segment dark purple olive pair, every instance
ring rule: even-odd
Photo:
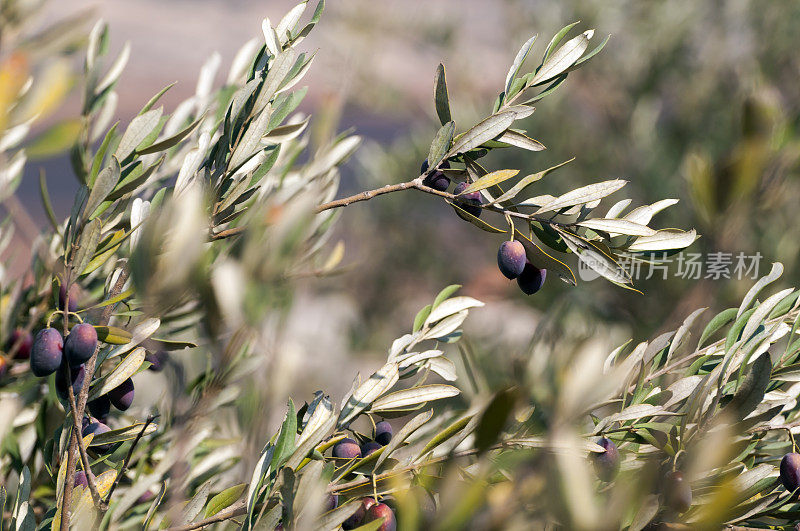
[[[526,253],[524,246],[519,240],[503,242],[499,248],[497,257],[498,267],[503,275],[509,279],[516,279],[521,290],[527,295],[531,295],[539,291],[543,285],[546,278],[546,270],[538,268],[527,260]]]
[[[361,498],[360,505],[354,514],[347,519],[342,525],[342,529],[349,530],[355,529],[365,524],[379,520],[383,520],[382,524],[376,531],[395,531],[397,526],[396,518],[392,509],[384,503],[379,503],[373,498],[369,497]]]
[[[441,171],[437,170],[434,171],[423,179],[423,184],[432,188],[438,191],[442,191],[443,192],[447,190],[450,184],[450,179]],[[420,174],[425,174],[428,170],[429,166],[428,159],[425,159],[421,167]],[[448,161],[444,161],[439,164],[439,169],[449,169],[450,165]]]
[[[73,368],[77,368],[88,360],[95,352],[98,341],[96,330],[91,324],[81,323],[72,328],[65,342],[58,330],[51,328],[46,328],[38,332],[35,338],[31,349],[30,360],[31,369],[34,375],[40,377],[48,376],[58,369],[64,360]]]

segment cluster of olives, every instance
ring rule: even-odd
[[[65,339],[57,329],[49,326],[41,330],[33,337],[29,339],[22,330],[16,330],[10,341],[17,345],[17,358],[29,358],[31,372],[38,377],[46,377],[56,372],[55,385],[57,394],[63,401],[68,399],[70,385],[74,395],[78,395],[83,386],[86,375],[85,364],[93,355],[98,345],[98,336],[95,327],[91,323],[81,322],[71,328]],[[107,393],[87,403],[91,417],[84,418],[82,433],[84,437],[90,433],[97,435],[111,430],[105,423],[112,405],[120,411],[126,411],[131,405],[134,398],[134,383],[129,377],[118,386]],[[66,316],[77,311],[76,297],[70,288],[69,304],[65,304],[66,300],[66,291],[62,285],[59,291],[59,308]],[[151,354],[151,367],[160,370],[165,360],[163,353]],[[99,453],[104,453],[111,449],[110,445],[92,447]],[[83,480],[76,476],[76,483],[81,484]]]
[[[666,473],[662,487],[662,500],[665,507],[679,514],[686,512],[691,506],[693,497],[690,483],[684,479],[682,472],[675,470]],[[592,453],[592,461],[595,472],[602,481],[609,482],[615,478],[619,470],[620,464],[620,453],[614,442],[605,437],[601,437],[596,443],[604,448],[604,452]],[[798,484],[800,484],[800,467],[798,467]],[[798,455],[798,464],[800,464],[800,455]]]
[[[369,456],[384,446],[388,445],[392,438],[393,432],[391,424],[385,420],[375,424],[374,437],[360,444],[353,438],[345,438],[339,441],[332,449],[333,458],[352,460]],[[343,523],[342,527],[346,530],[355,529],[367,523],[383,519],[383,523],[377,530],[382,531],[394,531],[396,527],[396,519],[393,510],[386,503],[382,503],[371,497],[365,497],[360,500],[360,505],[357,511]],[[329,503],[329,510],[336,507],[338,503],[338,496],[334,501]]]
[[[502,243],[497,255],[498,266],[502,274],[509,279],[516,279],[521,290],[528,295],[532,295],[540,290],[546,280],[546,269],[539,269],[527,260],[526,251],[521,242],[512,240]],[[454,201],[461,209],[475,217],[480,217],[482,210],[480,206],[483,200],[479,190],[467,194],[461,195]],[[423,184],[438,191],[446,192],[450,185],[450,180],[441,170],[437,170],[432,172],[424,178]],[[460,195],[468,187],[468,182],[460,182],[454,187],[453,194]],[[429,166],[427,158],[423,163],[421,169],[422,174],[428,171]],[[450,165],[446,160],[439,164],[440,169],[449,169]]]
[[[391,425],[386,421],[380,421],[375,426],[375,430],[374,439],[366,441],[360,446],[356,440],[349,438],[345,438],[340,441],[333,447],[332,454],[335,458],[346,459],[353,459],[367,457],[390,442],[393,433]]]

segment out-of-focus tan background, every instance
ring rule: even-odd
[[[774,260],[784,262],[787,282],[800,280],[797,257],[800,226],[797,222],[800,95],[797,24],[800,6],[795,0],[702,2],[683,0],[659,2],[584,0],[546,1],[393,1],[350,0],[329,2],[323,19],[303,47],[318,51],[310,73],[302,81],[310,89],[300,111],[318,115],[340,115],[340,129],[352,127],[369,141],[344,172],[342,194],[415,177],[437,127],[432,100],[433,73],[440,60],[446,65],[454,118],[462,131],[488,112],[518,47],[534,32],[540,35],[531,57],[538,61],[550,37],[567,23],[580,20],[576,30],[597,29],[593,43],[613,34],[604,51],[571,77],[555,95],[542,101],[524,127],[549,148],[544,153],[493,153],[487,160],[488,167],[537,171],[576,155],[577,161],[541,182],[541,193],[562,193],[570,187],[615,177],[630,180],[628,193],[637,205],[672,196],[682,201],[658,218],[658,226],[696,227],[703,237],[690,251],[762,254],[761,275]],[[447,284],[464,283],[464,291],[489,303],[469,319],[466,332],[480,347],[484,361],[509,351],[523,352],[541,316],[557,315],[564,332],[579,339],[596,335],[643,338],[672,325],[699,306],[721,309],[736,304],[753,280],[680,279],[640,281],[645,297],[597,280],[571,288],[552,279],[539,294],[527,298],[497,272],[494,255],[500,241],[460,221],[446,206],[430,197],[408,191],[349,207],[342,213],[337,231],[347,245],[346,272],[334,278],[309,280],[299,293],[292,320],[316,379],[322,379],[331,361],[344,361],[352,350],[380,358],[391,340],[409,329],[414,313]],[[72,0],[52,3],[46,15],[54,19],[87,7],[110,24],[112,55],[130,40],[133,53],[119,85],[119,118],[126,122],[154,93],[173,80],[179,82],[162,100],[167,111],[194,91],[198,70],[215,51],[221,55],[220,84],[237,49],[249,38],[261,38],[260,19],[279,20],[294,2],[234,0],[141,0],[134,2]],[[35,175],[44,166],[57,214],[66,214],[77,186],[65,156],[29,164],[19,195],[39,223],[44,224]],[[77,90],[59,116],[76,115],[80,104]]]

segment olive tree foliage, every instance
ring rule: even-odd
[[[315,57],[300,45],[322,16],[324,5],[301,2],[276,24],[264,19],[261,36],[245,44],[231,65],[223,87],[213,87],[220,60],[214,55],[201,70],[195,94],[166,114],[156,94],[127,125],[115,122],[116,88],[130,53],[127,45],[117,57],[108,57],[109,30],[101,21],[87,35],[82,81],[83,105],[77,128],[57,130],[42,143],[55,147],[70,139],[72,168],[81,185],[67,220],[57,221],[42,178],[42,199],[52,226],[36,238],[32,263],[24,279],[1,278],[0,323],[8,370],[0,397],[4,518],[12,529],[143,528],[196,529],[211,525],[257,528],[337,529],[358,510],[362,495],[391,500],[403,528],[556,525],[572,528],[641,528],[653,519],[694,523],[789,521],[797,504],[776,484],[774,460],[789,449],[796,404],[790,388],[800,347],[790,340],[783,355],[767,356],[768,348],[797,334],[797,294],[787,289],[757,303],[758,292],[780,275],[780,266],[756,285],[742,304],[711,319],[694,351],[687,347],[696,312],[675,332],[610,354],[537,342],[524,366],[509,367],[519,381],[498,389],[480,375],[469,348],[461,344],[463,321],[483,303],[448,286],[415,316],[411,330],[389,345],[385,363],[368,376],[356,375],[350,391],[338,399],[322,391],[294,402],[280,369],[289,352],[284,327],[297,279],[335,272],[343,257],[342,245],[329,245],[337,209],[387,193],[413,190],[438,196],[477,228],[522,241],[529,261],[574,285],[570,254],[612,282],[631,287],[618,260],[683,248],[696,239],[694,231],[649,228],[652,216],[675,201],[667,200],[625,211],[631,201],[624,199],[595,215],[601,200],[624,187],[622,179],[604,181],[557,196],[530,193],[557,166],[520,178],[514,169],[486,170],[478,161],[492,149],[514,148],[537,152],[544,146],[513,125],[603,47],[587,52],[592,29],[565,41],[572,24],[551,39],[535,69],[525,67],[535,37],[519,51],[489,116],[457,134],[442,66],[435,75],[434,103],[442,125],[431,142],[427,170],[410,180],[336,200],[341,166],[361,142],[349,133],[328,136],[315,145],[308,135],[309,118],[296,111],[307,90],[298,86]],[[58,394],[57,374],[35,379],[27,361],[15,357],[23,343],[14,332],[55,327],[67,334],[78,321],[94,324],[100,342],[84,366],[83,382]],[[156,352],[169,351],[165,397],[153,408],[110,413],[108,432],[85,433],[86,407],[154,365]],[[662,508],[655,479],[669,467],[685,470],[698,501],[680,516]],[[389,443],[364,458],[334,458],[329,450],[348,435],[363,443],[372,438],[379,418],[395,420],[399,428]],[[587,464],[604,449],[593,441],[602,433],[618,444],[624,481],[599,486]],[[35,77],[11,90],[4,139],[29,116],[14,114],[41,82]],[[458,194],[429,187],[425,179],[437,171],[464,184]],[[2,172],[21,162],[6,184],[17,181],[25,159],[21,150],[3,159]],[[481,193],[478,210],[463,208],[466,194]],[[338,507],[325,507],[330,494],[338,495]],[[75,482],[76,470],[86,473],[86,485]],[[712,341],[727,326],[727,337]]]

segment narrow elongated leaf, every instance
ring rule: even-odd
[[[627,407],[619,413],[610,416],[604,419],[595,428],[594,433],[600,433],[602,429],[616,422],[621,422],[653,416],[664,412],[664,407],[647,404],[638,404]]]
[[[429,168],[433,168],[437,167],[447,153],[452,143],[455,127],[455,123],[451,121],[445,124],[440,128],[430,146],[428,158]]]
[[[130,42],[126,42],[122,50],[117,58],[101,81],[94,87],[94,94],[98,95],[115,83],[121,75],[130,57]]]
[[[444,384],[434,384],[407,389],[389,394],[375,401],[372,406],[372,410],[377,412],[388,409],[394,409],[423,404],[429,401],[437,400],[458,395],[460,391],[455,387]]]
[[[399,375],[398,365],[394,363],[388,363],[372,375],[354,391],[352,395],[344,405],[338,421],[338,426],[343,427],[362,411],[371,405],[375,400],[386,392],[398,381]]]
[[[290,398],[288,402],[288,409],[278,437],[275,443],[275,449],[270,467],[271,469],[276,470],[282,465],[283,461],[289,457],[295,451],[295,443],[297,428],[297,416],[293,402]]]
[[[454,363],[447,358],[442,356],[430,359],[423,366],[434,372],[447,381],[455,381],[457,377],[456,369]]]
[[[650,222],[655,214],[679,202],[677,199],[664,199],[650,205],[646,205],[636,208],[623,217],[626,220],[641,224],[646,225]]]
[[[109,326],[95,326],[99,341],[109,344],[120,345],[125,345],[131,342],[132,334],[125,330],[117,327]]]
[[[728,308],[718,314],[707,324],[700,337],[697,348],[700,349],[705,343],[708,338],[723,327],[735,320],[737,316],[737,308]]]
[[[539,70],[529,81],[527,85],[532,86],[547,82],[561,74],[578,61],[588,46],[589,39],[593,36],[593,30],[588,30],[582,34],[568,41],[548,58]]]
[[[210,492],[211,485],[211,481],[209,480],[199,487],[195,494],[183,508],[177,520],[172,524],[179,526],[185,525],[193,521],[200,513],[205,505],[207,499]]]
[[[501,183],[515,176],[519,173],[519,170],[506,169],[504,170],[498,170],[483,176],[465,188],[459,195],[463,195],[486,189]]]
[[[99,173],[89,194],[84,211],[84,216],[89,220],[93,219],[97,214],[98,207],[102,204],[111,193],[119,181],[121,171],[117,157],[112,157],[111,164]]]
[[[262,137],[262,144],[279,144],[298,137],[306,130],[310,117],[306,117],[304,120],[298,123],[288,124],[276,127]]]
[[[402,445],[404,441],[418,429],[430,420],[434,414],[432,409],[417,415],[410,421],[405,424],[392,438],[379,457],[375,465],[376,471],[384,461],[396,450]]]
[[[247,483],[242,483],[228,488],[211,498],[205,509],[204,518],[211,517],[234,504],[242,495],[247,487]]]
[[[276,27],[275,31],[281,43],[287,42],[290,38],[307,6],[307,1],[303,1],[290,10],[281,20]]]
[[[337,419],[336,415],[332,415],[301,444],[298,445],[295,451],[286,462],[284,466],[291,468],[296,468],[308,455],[312,453],[317,445],[333,430],[336,425]]]
[[[291,70],[294,64],[296,57],[296,53],[293,48],[290,48],[277,54],[270,66],[255,103],[254,109],[258,112],[262,110],[273,98]]]
[[[448,286],[439,292],[435,298],[432,304],[432,308],[436,308],[443,302],[451,297],[457,290],[461,288],[461,285],[457,284],[453,284]]]
[[[453,422],[446,428],[438,433],[433,437],[428,442],[418,455],[419,458],[451,438],[465,428],[475,418],[471,415],[467,415]]]
[[[698,237],[695,230],[685,231],[674,229],[663,229],[650,236],[643,236],[636,239],[627,249],[632,252],[643,251],[656,251],[685,248],[692,244]]]
[[[767,388],[769,384],[772,367],[769,353],[765,352],[754,361],[749,372],[729,403],[725,407],[725,411],[733,412],[738,420],[744,419],[746,417],[756,409],[763,399]]]
[[[506,96],[509,97],[509,90],[514,79],[517,75],[529,52],[538,35],[535,35],[523,44],[523,45],[518,52],[507,74],[505,82],[505,88]]]
[[[144,436],[154,433],[158,429],[158,425],[151,422],[143,432],[145,423],[140,422],[123,428],[113,430],[95,435],[89,446],[95,446],[111,444],[132,440],[138,437],[140,433]]]
[[[140,154],[149,154],[164,151],[176,145],[191,134],[199,125],[205,117],[205,113],[184,129],[169,137],[140,150],[136,150]]]
[[[543,57],[543,63],[547,61],[547,60],[566,35],[573,27],[579,23],[579,21],[576,21],[565,26],[558,31],[554,36],[548,44]]]
[[[624,209],[628,207],[632,201],[631,199],[625,199],[616,203],[610,208],[604,218],[613,219],[618,217]]]
[[[344,521],[351,517],[361,508],[362,504],[360,499],[355,499],[323,514],[318,521],[316,525],[316,529],[338,529]]]
[[[116,388],[126,380],[134,375],[144,361],[146,353],[145,348],[137,348],[127,356],[109,373],[98,380],[89,393],[89,401],[103,395]]]
[[[518,182],[510,189],[489,203],[490,204],[498,204],[513,199],[513,198],[532,184],[540,180],[553,171],[573,161],[573,158],[556,165],[540,172],[526,176]]]
[[[74,270],[81,274],[93,256],[98,245],[101,233],[101,224],[99,220],[95,219],[87,224],[82,232],[77,251],[72,259],[72,265]]]
[[[484,303],[471,297],[464,296],[460,296],[447,299],[438,305],[431,312],[425,323],[427,325],[440,320],[448,316],[470,308],[484,306]]]
[[[558,197],[552,202],[541,207],[535,214],[558,210],[563,208],[581,204],[585,204],[605,197],[619,190],[627,184],[627,180],[615,179],[585,186],[562,195]]]
[[[780,262],[773,263],[769,274],[757,281],[751,288],[744,297],[736,315],[737,319],[747,310],[760,292],[764,287],[778,279],[782,275],[784,268]]]
[[[449,97],[446,82],[445,70],[444,65],[440,63],[436,71],[434,87],[434,98],[436,111],[442,126],[452,121],[449,102]]]
[[[655,234],[656,231],[646,226],[623,219],[594,218],[577,223],[577,225],[595,230],[611,233],[622,234],[634,236],[646,236]]]
[[[627,272],[613,259],[597,248],[592,243],[582,239],[565,230],[557,228],[557,230],[569,248],[582,261],[593,270],[605,278],[611,281],[622,285],[633,283]]]
[[[510,111],[506,111],[488,117],[467,131],[457,139],[455,141],[449,153],[450,156],[468,151],[500,135],[507,130],[516,119],[516,113]]]
[[[308,420],[296,443],[300,445],[320,428],[328,422],[330,417],[334,416],[333,407],[329,397],[321,395],[312,402],[308,409]]]
[[[129,125],[122,137],[114,153],[115,156],[118,161],[124,161],[129,155],[133,153],[136,149],[156,128],[159,125],[163,111],[161,107],[147,112],[134,118]]]
[[[464,310],[449,316],[440,321],[424,334],[420,340],[431,339],[437,339],[441,340],[457,330],[465,320],[468,314],[468,310]]]
[[[545,150],[546,148],[542,143],[529,137],[522,133],[508,129],[504,134],[497,139],[498,142],[502,142],[520,148],[536,152]]]
[[[147,318],[135,326],[130,336],[130,340],[125,344],[112,350],[108,355],[106,359],[110,359],[125,353],[129,351],[154,334],[160,325],[160,320],[157,318]]]
[[[778,304],[785,298],[794,292],[794,288],[788,288],[773,295],[768,298],[758,306],[748,320],[746,325],[743,330],[741,337],[746,339],[751,337],[751,336],[767,317],[774,307]]]

